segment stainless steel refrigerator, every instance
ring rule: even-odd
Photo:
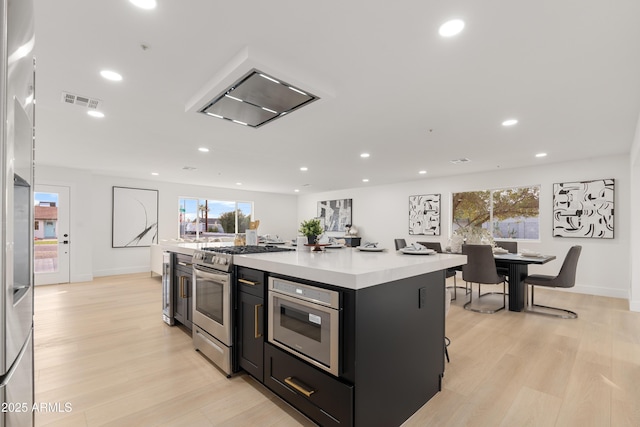
[[[32,0],[0,0],[1,41],[0,52],[0,171],[0,217],[2,225],[0,246],[0,265],[2,288],[0,295],[0,392],[2,399],[2,407],[0,413],[0,426],[32,426],[34,422],[33,308],[33,176],[34,120],[34,19]]]

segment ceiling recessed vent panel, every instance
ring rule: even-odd
[[[272,76],[266,74],[256,69],[251,70],[204,106],[199,112],[215,117],[256,128],[268,123],[318,99],[318,97],[302,89],[290,85]]]
[[[101,103],[101,100],[95,98],[91,98],[87,97],[66,92],[63,91],[61,101],[64,103],[76,105],[94,110],[98,110]]]
[[[451,163],[456,164],[461,164],[470,162],[471,160],[467,158],[458,158],[460,159],[456,159],[450,160]]]

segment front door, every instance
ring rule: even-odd
[[[61,283],[68,283],[70,279],[70,252],[71,242],[69,234],[69,187],[45,185],[36,185],[34,193],[34,262],[35,284],[39,285]]]

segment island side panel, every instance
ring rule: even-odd
[[[440,390],[444,364],[444,308],[445,274],[443,270],[375,286],[356,291],[355,353],[355,426],[399,426]]]

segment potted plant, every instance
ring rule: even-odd
[[[302,221],[300,225],[299,232],[306,236],[309,244],[315,244],[317,237],[323,233],[324,231],[322,227],[319,219],[312,219],[308,220]]]

